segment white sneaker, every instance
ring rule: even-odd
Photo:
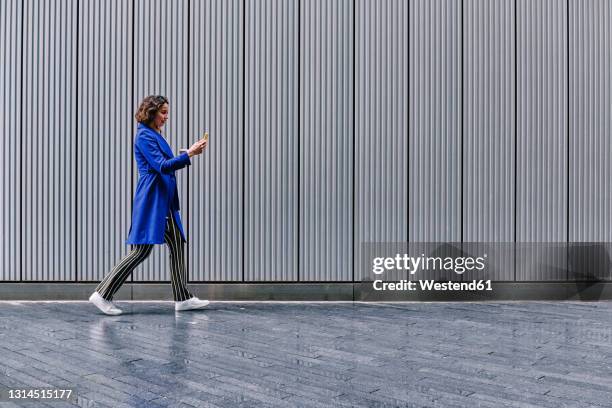
[[[210,302],[207,300],[201,300],[194,296],[191,298],[184,301],[179,301],[175,302],[175,310],[178,311],[190,310],[199,309],[207,306]]]
[[[119,315],[123,312],[118,308],[111,302],[105,299],[96,291],[89,297],[89,301],[95,305],[99,309],[104,313],[108,315]]]

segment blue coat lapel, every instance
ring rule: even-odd
[[[161,134],[154,130],[152,128],[141,123],[139,123],[137,127],[140,128],[145,128],[150,130],[154,133],[159,145],[161,149],[169,158],[173,158],[174,156],[173,152],[171,148],[168,144],[165,139]]]
[[[163,137],[159,133],[155,132],[156,136],[159,144],[162,150],[169,158],[173,158],[175,156],[174,155],[171,148]]]

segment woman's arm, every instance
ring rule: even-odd
[[[162,153],[158,143],[154,136],[145,132],[138,134],[135,144],[138,149],[144,156],[149,164],[159,173],[167,174],[191,164],[191,160],[186,152],[179,155],[171,159],[166,159]]]

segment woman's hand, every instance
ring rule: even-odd
[[[202,138],[193,144],[187,151],[187,152],[189,156],[190,157],[201,154],[208,144],[208,140],[204,138]]]

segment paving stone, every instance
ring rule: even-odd
[[[87,302],[0,302],[0,388],[76,388],[82,406],[93,400],[96,407],[391,407],[607,407],[612,399],[612,302],[364,303],[285,303],[219,302],[200,312],[175,314],[170,302],[119,302],[126,314],[115,317],[101,315]],[[71,406],[65,402],[22,401],[18,404],[6,402],[0,406]]]

